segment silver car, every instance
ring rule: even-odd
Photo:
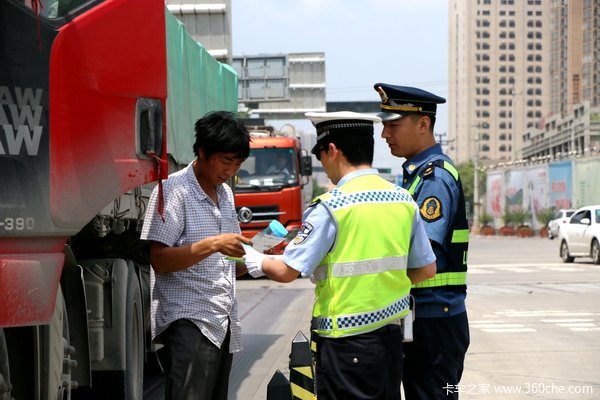
[[[575,211],[576,210],[570,209],[559,209],[556,213],[554,217],[548,224],[548,235],[549,239],[553,239],[559,235],[560,225],[568,223],[570,218]]]

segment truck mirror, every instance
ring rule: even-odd
[[[311,176],[312,174],[312,157],[310,156],[301,156],[300,159],[300,175],[305,176]]]

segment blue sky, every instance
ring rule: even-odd
[[[300,52],[324,52],[326,61],[326,101],[379,100],[378,96],[372,88],[374,83],[380,82],[419,87],[446,98],[448,94],[448,33],[447,0],[235,0],[231,0],[233,55],[246,55]],[[447,132],[447,105],[438,106],[438,120],[435,133]],[[271,121],[276,128],[288,122],[295,124],[299,129],[310,130],[310,125],[304,121],[276,121]]]

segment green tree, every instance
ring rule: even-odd
[[[313,199],[322,194],[326,192],[326,188],[323,187],[318,185],[315,183],[313,186],[312,199],[313,197]]]
[[[456,166],[461,180],[465,198],[465,201],[471,205],[472,210],[474,206],[474,165],[471,161],[467,163],[463,163]],[[481,196],[485,191],[486,173],[483,171],[479,171],[479,195]],[[483,207],[480,206],[479,210],[482,211]]]
[[[543,226],[547,226],[550,221],[555,218],[556,211],[556,207],[550,207],[540,210],[536,215],[537,219],[541,224]]]

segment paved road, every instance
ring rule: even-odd
[[[494,238],[477,238],[473,241],[470,271],[468,305],[472,343],[467,356],[465,372],[460,386],[449,389],[462,391],[462,399],[600,399],[600,298],[600,267],[583,258],[572,264],[563,264],[558,255],[558,242],[545,239]]]
[[[447,390],[461,391],[461,399],[600,399],[600,266],[593,265],[589,259],[578,259],[572,264],[563,264],[558,256],[558,242],[540,238],[526,238],[474,237],[471,242],[468,304],[472,342],[467,357],[464,376],[460,386],[448,385]],[[313,298],[312,285],[306,278],[287,285],[277,284],[266,280],[238,281],[238,289],[245,350],[235,356],[231,377],[230,400],[265,400],[267,384],[277,369],[289,376],[288,365],[291,341],[299,330],[307,336]],[[145,399],[161,399],[161,381],[153,377],[145,383],[154,388],[147,391]]]

